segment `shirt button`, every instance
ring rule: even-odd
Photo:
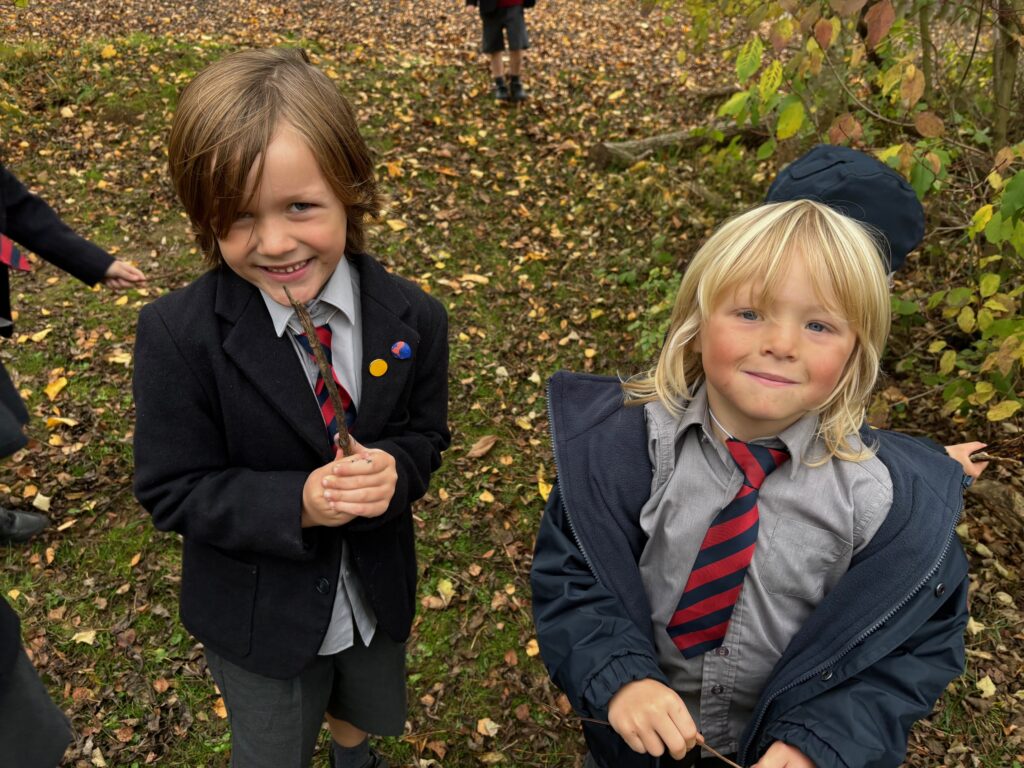
[[[317,592],[321,594],[325,594],[329,591],[330,583],[328,579],[324,577],[322,577],[318,580],[315,588]]]
[[[832,679],[833,675],[833,671],[830,669],[822,672],[821,679],[824,681],[828,681]]]
[[[935,596],[939,597],[943,596],[946,590],[946,587],[944,583],[940,583],[935,587],[934,592]]]
[[[724,686],[720,685],[714,685],[711,690],[712,694],[721,695],[725,690]]]
[[[720,646],[715,651],[716,655],[723,656],[729,656],[730,652],[729,648]]]

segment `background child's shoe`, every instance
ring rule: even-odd
[[[510,97],[511,101],[525,101],[528,97],[519,77],[512,77],[510,81]]]
[[[49,517],[35,512],[18,510],[10,510],[0,507],[0,543],[25,542],[46,528],[50,523]]]
[[[503,77],[494,78],[494,84],[492,94],[495,99],[501,101],[508,101],[510,98],[510,92]]]

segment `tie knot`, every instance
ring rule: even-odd
[[[752,443],[748,443],[733,439],[728,439],[726,443],[728,450],[744,476],[745,483],[755,489],[759,489],[767,476],[790,458],[789,452]]]

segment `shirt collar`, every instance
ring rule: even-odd
[[[810,412],[775,436],[757,439],[751,442],[776,447],[781,443],[791,455],[789,477],[792,479],[804,461],[819,458],[824,454],[824,444],[818,435],[819,418],[817,412]],[[700,428],[705,436],[712,440],[717,440],[713,430],[709,414],[706,387],[703,381],[679,418],[675,433],[675,445],[679,446],[687,431],[692,428]]]
[[[329,321],[336,312],[340,312],[352,323],[354,319],[354,304],[355,300],[352,276],[352,268],[347,258],[343,257],[317,297],[307,305],[315,325],[322,325]],[[266,292],[259,289],[272,320],[275,332],[279,338],[283,335],[293,317],[292,327],[295,332],[302,332],[294,311],[290,306],[285,306],[272,299]]]

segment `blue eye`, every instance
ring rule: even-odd
[[[303,212],[313,207],[313,205],[309,203],[301,202],[292,203],[290,207],[296,212]]]
[[[807,324],[808,329],[816,333],[826,332],[830,330],[828,326],[822,323],[816,321],[812,321]]]
[[[754,310],[749,309],[745,310],[738,311],[738,316],[745,320],[749,320],[753,321],[758,319],[758,313]]]

